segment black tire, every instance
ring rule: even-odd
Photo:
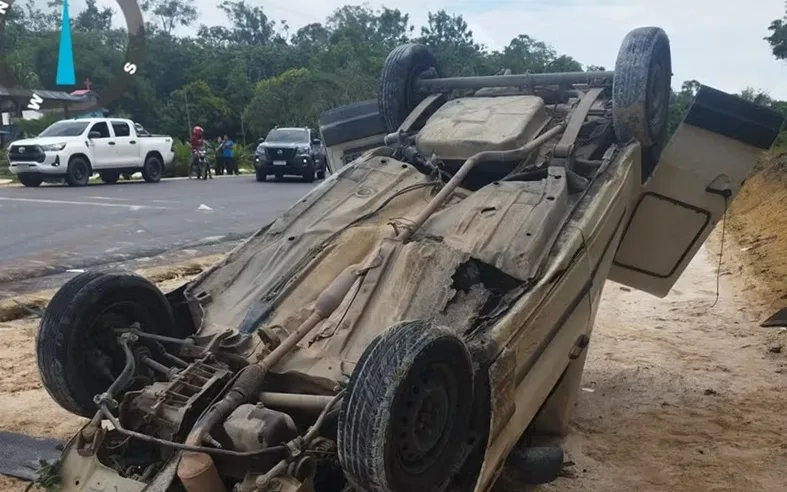
[[[426,47],[420,44],[410,43],[399,46],[391,51],[384,63],[381,75],[378,96],[379,111],[386,128],[387,132],[395,132],[411,112],[424,98],[424,95],[414,86],[420,77],[439,77],[440,73],[436,58]]]
[[[160,181],[164,171],[164,167],[161,159],[154,155],[149,155],[146,159],[142,169],[142,175],[144,180],[149,183],[156,183]]]
[[[324,169],[320,169],[322,170],[317,171],[316,176],[318,180],[324,180],[326,176],[325,170]]]
[[[382,135],[386,134],[385,124],[381,118],[377,99],[372,99],[335,108],[323,112],[319,118],[319,131],[324,145],[328,147],[355,140],[359,140],[376,135]]]
[[[315,171],[313,167],[312,167],[308,169],[302,174],[302,178],[303,182],[309,183],[313,183],[315,180]]]
[[[120,173],[116,171],[104,171],[98,173],[103,182],[110,184],[116,184],[120,177]]]
[[[260,182],[264,182],[267,180],[267,176],[266,172],[259,168],[256,168],[255,171],[256,177],[256,181]]]
[[[446,328],[437,328],[423,321],[407,321],[394,326],[376,338],[366,349],[352,373],[340,412],[338,427],[338,455],[348,479],[360,490],[394,491],[417,490],[435,490],[453,474],[459,454],[466,439],[473,406],[473,364],[464,342]],[[425,416],[424,402],[434,413]]]
[[[84,157],[75,156],[70,159],[65,180],[69,186],[83,186],[87,185],[92,174],[92,170],[89,162]]]
[[[657,27],[642,27],[629,32],[622,42],[617,58],[612,90],[613,112],[613,124],[617,138],[621,143],[635,139],[639,141],[643,149],[643,181],[647,178],[657,162],[667,139],[669,106],[671,91],[671,55],[669,39],[665,31]]]
[[[93,401],[94,396],[106,390],[111,383],[111,378],[104,376],[94,362],[104,358],[110,362],[112,376],[118,376],[126,359],[110,331],[110,327],[124,328],[137,321],[144,331],[163,335],[185,337],[177,328],[171,307],[161,291],[148,280],[133,273],[86,272],[73,278],[61,287],[50,302],[42,318],[36,338],[37,364],[45,389],[58,404],[70,412],[85,417],[92,417],[97,409]]]
[[[41,185],[44,179],[41,176],[32,174],[21,174],[17,176],[19,180],[25,187],[37,187]]]

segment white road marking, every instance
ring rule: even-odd
[[[0,197],[0,200],[40,203],[60,204],[69,205],[84,205],[98,207],[114,207],[127,208],[131,210],[150,209],[158,209],[162,210],[167,209],[167,207],[139,205],[120,204],[108,203],[86,202],[73,201],[59,200],[39,199],[18,198]]]
[[[116,200],[125,201],[127,200],[122,198],[118,198],[99,196],[87,196],[87,198],[95,199],[100,200]]]
[[[204,204],[201,204],[198,208],[197,210],[207,211],[211,211],[214,210],[210,207]]]

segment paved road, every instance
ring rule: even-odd
[[[65,271],[70,268],[83,268],[132,258],[157,255],[170,250],[236,239],[248,235],[281,213],[315,185],[291,181],[257,183],[253,176],[219,177],[208,181],[180,179],[163,181],[159,183],[129,182],[112,185],[98,184],[77,188],[62,186],[43,186],[39,188],[5,187],[0,190],[0,282]]]

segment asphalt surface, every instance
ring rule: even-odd
[[[202,248],[212,245],[235,242],[251,234],[286,210],[315,185],[289,180],[258,183],[253,176],[244,175],[236,177],[217,177],[209,181],[181,179],[165,180],[155,184],[122,181],[115,185],[97,184],[75,188],[62,185],[45,185],[38,188],[0,187],[0,283],[16,282],[31,278],[64,273],[71,269],[83,269],[140,258],[155,257],[174,250]]]

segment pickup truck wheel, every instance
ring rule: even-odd
[[[21,174],[17,176],[19,180],[25,187],[37,187],[41,185],[44,179],[40,176],[31,174]]]
[[[65,182],[70,186],[84,186],[88,184],[90,177],[92,173],[90,165],[86,159],[77,156],[72,158],[69,162]]]
[[[120,176],[120,173],[116,171],[104,171],[99,173],[99,175],[103,182],[109,184],[113,184],[118,182]]]
[[[318,171],[317,171],[316,175],[318,180],[324,180],[326,175],[324,168]]]
[[[302,180],[307,183],[311,183],[315,181],[315,172],[314,167],[310,168],[302,174]]]
[[[643,165],[642,180],[647,179],[658,160],[667,139],[669,105],[671,93],[671,55],[669,37],[660,27],[642,27],[629,32],[622,42],[616,62],[612,91],[613,115],[613,123],[616,135],[620,143],[635,139],[639,141],[643,149]]]
[[[45,389],[60,406],[74,414],[89,418],[95,414],[97,408],[93,400],[94,396],[105,391],[122,370],[125,363],[124,353],[118,343],[114,329],[127,328],[137,321],[142,331],[169,336],[178,336],[172,309],[161,291],[148,280],[133,273],[86,272],[73,278],[61,287],[50,302],[42,318],[36,338],[37,363]]]
[[[260,169],[261,168],[257,168],[255,169],[256,181],[261,182],[265,182],[267,179],[267,175],[264,170]]]
[[[447,328],[439,328],[423,321],[407,321],[394,326],[380,335],[367,347],[352,373],[339,415],[338,432],[338,456],[347,476],[357,489],[388,491],[411,490],[436,490],[452,474],[466,442],[473,405],[474,384],[472,360],[464,342]]]
[[[148,156],[145,161],[142,171],[142,175],[144,180],[149,183],[156,183],[160,181],[163,174],[163,164],[159,158],[155,156]]]
[[[399,46],[391,51],[384,63],[380,80],[378,96],[379,111],[388,132],[395,132],[410,113],[424,98],[425,94],[419,92],[415,85],[419,78],[434,78],[440,76],[437,60],[425,45],[410,43]]]

